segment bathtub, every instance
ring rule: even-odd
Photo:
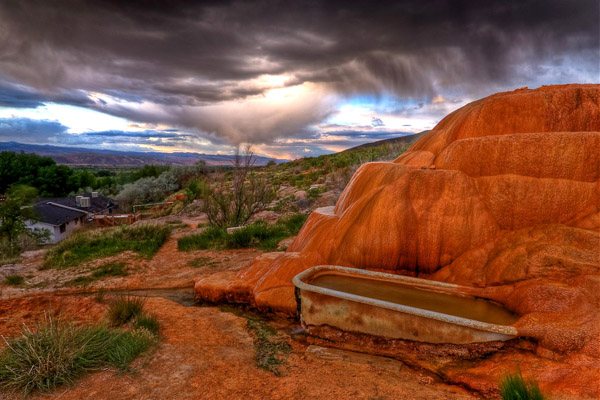
[[[469,288],[447,283],[397,275],[336,266],[315,266],[293,277],[300,316],[303,326],[310,332],[312,327],[328,326],[348,332],[367,334],[392,339],[402,339],[422,342],[463,344],[494,341],[504,341],[517,337],[517,330],[511,325],[519,318],[496,303],[469,295]]]

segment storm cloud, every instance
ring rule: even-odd
[[[599,4],[596,0],[566,1],[418,1],[378,2],[356,1],[324,2],[298,1],[159,2],[83,1],[72,0],[46,1],[25,0],[0,2],[0,106],[33,108],[47,102],[78,105],[141,123],[164,124],[229,142],[272,143],[280,137],[310,137],[309,128],[336,113],[338,103],[359,94],[417,99],[431,105],[436,98],[476,98],[497,91],[544,84],[599,81]]]

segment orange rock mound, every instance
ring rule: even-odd
[[[208,300],[246,302],[262,309],[290,315],[296,314],[292,276],[317,264],[332,264],[407,274],[479,287],[483,296],[496,299],[523,316],[516,325],[520,333],[538,340],[537,357],[565,363],[574,371],[587,368],[581,377],[599,373],[600,323],[600,236],[600,85],[564,85],[496,94],[467,105],[449,115],[393,162],[365,164],[357,171],[334,208],[319,209],[312,214],[286,253],[270,254],[259,257],[237,275],[216,275],[196,283],[198,297]],[[573,383],[560,393],[599,394],[597,379],[592,382]],[[542,389],[551,384],[542,380]]]

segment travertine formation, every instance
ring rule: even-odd
[[[481,288],[481,295],[496,299],[522,316],[516,326],[521,334],[539,340],[538,355],[570,364],[580,377],[581,388],[569,388],[576,394],[598,394],[598,368],[600,337],[600,85],[566,85],[496,94],[470,104],[452,113],[393,162],[364,164],[356,173],[334,208],[321,209],[314,212],[286,253],[267,254],[259,257],[237,275],[217,275],[196,283],[198,297],[213,301],[233,301],[250,303],[261,309],[292,315],[297,313],[291,277],[316,264],[330,264],[408,274]]]

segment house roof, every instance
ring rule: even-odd
[[[46,202],[39,202],[33,206],[36,216],[35,220],[53,225],[60,225],[87,215],[87,213],[50,204]]]
[[[43,199],[39,202],[45,202],[43,203],[51,202],[63,205],[69,207],[73,208],[78,209],[87,213],[96,213],[104,211],[112,207],[116,207],[118,205],[114,201],[99,194],[97,197],[92,197],[92,193],[83,193],[80,195],[90,198],[90,207],[81,207],[77,204],[75,196],[71,197],[63,198],[51,198]]]

